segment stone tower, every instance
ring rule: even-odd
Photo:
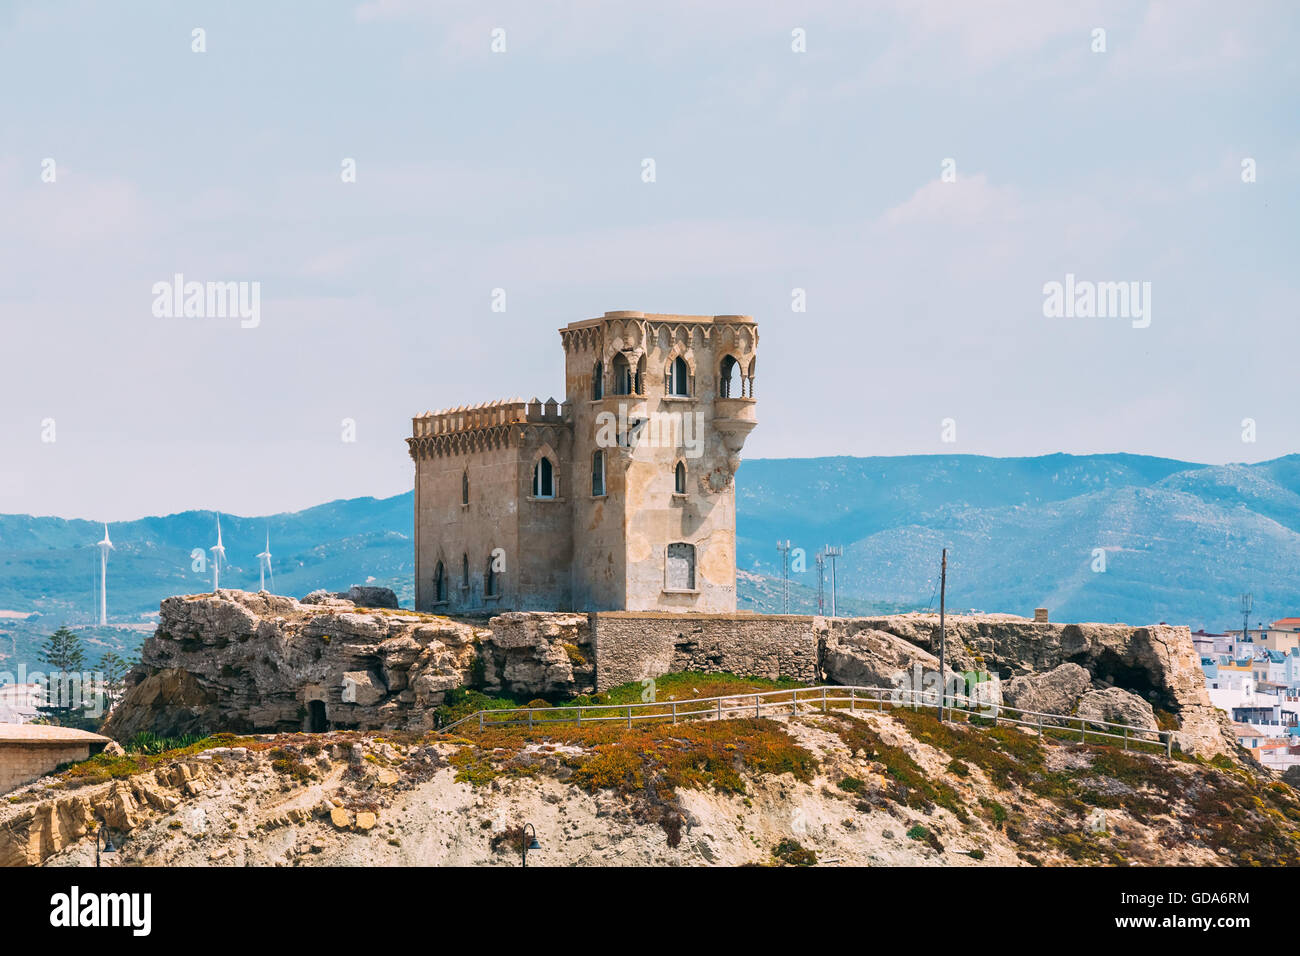
[[[597,473],[603,457],[604,496],[590,486],[574,498],[573,599],[576,608],[728,612],[736,610],[734,477],[745,438],[756,422],[754,393],[757,329],[752,319],[742,316],[698,316],[611,312],[598,319],[575,323],[560,331],[566,352],[566,387],[572,409],[574,470]]]
[[[502,401],[416,416],[408,445],[415,464],[416,608],[447,613],[516,609],[732,612],[736,608],[734,478],[745,439],[755,424],[756,324],[747,316],[699,316],[613,312],[560,329],[566,356],[566,401]]]

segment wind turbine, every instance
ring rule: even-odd
[[[115,549],[110,539],[106,521],[104,525],[105,536],[97,545],[101,552],[101,603],[100,626],[106,626],[106,568],[108,552]]]
[[[221,531],[219,513],[217,513],[217,544],[209,549],[213,554],[213,587],[214,595],[217,591],[219,586],[219,571],[221,562],[225,560],[225,550],[222,544]]]
[[[271,554],[269,548],[269,528],[267,528],[266,549],[257,555],[259,562],[259,569],[261,577],[261,584],[260,591],[266,591],[265,584],[267,572],[271,574],[272,590],[274,587],[273,570],[271,566]]]

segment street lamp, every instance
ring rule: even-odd
[[[95,866],[100,868],[101,840],[101,833],[103,837],[103,851],[104,855],[117,853],[116,849],[112,843],[111,838],[107,830],[106,824],[101,821],[100,825],[96,827],[95,834]]]
[[[521,833],[521,842],[522,866],[526,868],[527,853],[531,850],[536,851],[542,849],[537,839],[535,827],[530,823],[526,823]],[[528,833],[531,829],[533,836],[530,842],[528,839]]]

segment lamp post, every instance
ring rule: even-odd
[[[102,852],[106,855],[116,853],[116,849],[112,843],[111,838],[107,830],[106,824],[102,822],[97,826],[95,832],[95,864],[96,868],[100,868],[101,840],[101,834],[103,838],[103,848]]]
[[[541,848],[537,839],[535,827],[530,823],[525,823],[521,833],[521,844],[522,866],[526,868],[527,862],[526,863],[528,850],[540,850]],[[532,833],[532,838],[529,842],[528,833],[531,829]]]

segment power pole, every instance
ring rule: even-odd
[[[836,559],[842,555],[842,548],[839,546],[832,547],[828,545],[824,549],[826,556],[830,561],[831,565],[831,614],[832,618],[837,617],[837,606],[836,602],[837,590],[836,565]]]
[[[816,555],[816,562],[818,573],[818,612],[819,616],[824,615],[824,591],[825,569],[826,560],[824,553],[820,552]]]
[[[791,549],[790,541],[788,539],[783,542],[778,539],[777,548],[782,555],[783,591],[783,613],[789,614],[789,553]]]
[[[1242,593],[1240,600],[1241,608],[1243,615],[1243,632],[1242,641],[1245,642],[1248,638],[1248,619],[1252,609],[1253,603],[1253,595],[1250,593]]]
[[[939,703],[939,718],[942,723],[944,719],[944,706],[946,691],[946,680],[944,674],[946,636],[945,629],[946,558],[946,548],[942,550],[941,567],[940,602],[940,634],[939,667],[940,692]]]

